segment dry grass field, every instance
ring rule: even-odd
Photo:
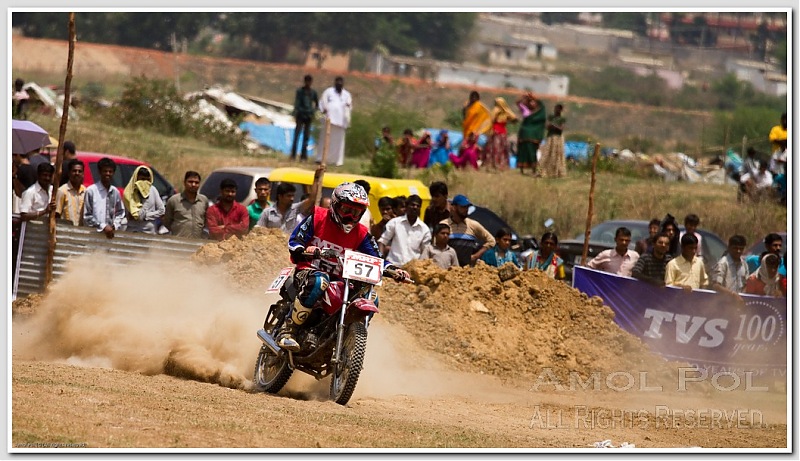
[[[183,91],[195,90],[211,84],[226,84],[240,92],[291,103],[294,90],[306,72],[314,74],[316,87],[323,88],[335,77],[331,72],[282,64],[215,59],[186,55],[175,58],[172,54],[148,50],[82,43],[77,47],[73,88],[79,91],[91,82],[101,84],[111,98],[118,93],[126,79],[138,75],[174,80],[177,75]],[[649,219],[670,213],[680,220],[689,212],[701,216],[701,226],[715,232],[725,240],[734,233],[744,234],[750,243],[768,232],[787,229],[787,207],[771,204],[756,205],[736,203],[735,187],[704,184],[671,183],[610,173],[600,173],[597,181],[593,223],[615,218]],[[586,220],[589,179],[588,173],[572,170],[564,180],[534,180],[516,173],[457,172],[443,176],[434,172],[404,172],[408,176],[418,177],[427,183],[434,179],[445,179],[453,193],[466,193],[474,202],[491,207],[520,232],[541,235],[546,218],[555,220],[555,231],[564,239],[583,233]],[[284,156],[250,155],[234,150],[215,147],[188,137],[173,137],[142,130],[120,128],[84,114],[80,121],[70,121],[66,138],[74,140],[80,150],[105,152],[142,159],[151,163],[179,188],[186,169],[196,170],[204,175],[221,166],[238,165],[287,166]],[[702,133],[712,119],[708,113],[610,103],[601,99],[566,98],[569,132],[589,133],[603,145],[613,145],[619,139],[632,136],[651,138],[668,148],[678,143],[699,147]],[[444,126],[447,116],[460,107],[471,88],[466,86],[429,84],[411,80],[352,73],[346,76],[346,86],[354,94],[355,110],[371,113],[377,107],[395,106],[403,110],[420,111],[431,126]],[[12,74],[44,84],[63,85],[64,77],[59,63],[66,60],[66,42],[13,38]],[[365,159],[363,152],[348,151],[344,171],[361,172]],[[513,91],[482,89],[483,100],[490,101],[498,95],[512,101],[517,95]],[[57,136],[59,119],[35,115],[34,120]],[[17,59],[34,54],[37,60]],[[556,99],[550,98],[545,101],[551,105]]]

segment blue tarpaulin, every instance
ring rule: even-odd
[[[247,131],[250,137],[261,145],[265,146],[288,155],[291,153],[291,148],[295,129],[271,125],[265,125],[248,122],[242,122],[239,126],[242,130]],[[313,128],[312,133],[308,142],[308,156],[314,155],[314,149],[315,145],[313,137]],[[302,138],[302,134],[298,141],[298,150],[301,148]]]
[[[652,351],[669,359],[687,362],[711,373],[752,371],[754,376],[784,377],[787,369],[787,329],[792,326],[787,321],[787,299],[741,294],[744,304],[738,307],[730,296],[707,290],[695,290],[689,293],[678,287],[657,287],[634,279],[576,266],[573,275],[573,286],[589,296],[599,296],[615,313],[614,320],[621,328],[642,339]]]

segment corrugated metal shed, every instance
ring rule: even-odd
[[[124,265],[136,261],[140,261],[145,256],[152,261],[175,260],[187,261],[199,247],[209,241],[203,240],[181,238],[173,236],[125,232],[116,232],[115,237],[109,240],[104,235],[89,227],[79,227],[59,222],[56,227],[56,245],[53,269],[53,279],[55,280],[65,273],[68,259],[96,252],[103,252],[112,264]],[[47,225],[41,221],[35,220],[23,224],[25,229],[20,242],[20,263],[16,282],[15,297],[44,292],[44,278],[48,244],[48,232]]]

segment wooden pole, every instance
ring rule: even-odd
[[[313,206],[319,206],[321,201],[322,195],[321,193],[322,189],[322,183],[327,159],[330,137],[331,124],[330,119],[326,116],[325,123],[325,141],[323,145],[322,155],[321,159],[320,166],[315,172],[314,180],[311,193]]]
[[[600,151],[600,144],[596,143],[592,160],[591,171],[591,178],[589,195],[588,208],[585,231],[584,243],[581,262],[583,267],[586,263],[588,253],[592,219],[594,194],[596,178],[596,166]]]
[[[69,114],[70,102],[70,91],[73,72],[74,48],[76,39],[75,24],[75,16],[74,12],[70,12],[68,26],[69,42],[67,68],[65,82],[63,109],[59,131],[57,154],[55,168],[55,173],[52,179],[52,191],[50,199],[51,207],[55,202],[60,180],[63,163],[64,149],[64,142]],[[46,290],[52,280],[55,247],[56,243],[56,219],[55,212],[49,213],[49,236],[48,249],[45,268],[45,280],[44,285]]]

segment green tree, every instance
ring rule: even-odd
[[[542,12],[541,17],[542,22],[548,25],[564,23],[578,23],[578,12]]]
[[[632,31],[638,35],[645,36],[647,31],[646,13],[636,12],[602,12],[603,25],[606,27]]]
[[[771,52],[772,57],[778,61],[780,69],[785,73],[787,73],[788,67],[788,61],[787,40],[784,36],[784,38],[777,42]]]
[[[780,118],[782,110],[762,107],[748,108],[741,107],[731,112],[719,112],[715,113],[713,121],[706,138],[706,143],[710,145],[720,145],[726,148],[734,146],[736,151],[739,151],[743,137],[747,137],[749,145],[764,152],[769,152],[768,133]]]

